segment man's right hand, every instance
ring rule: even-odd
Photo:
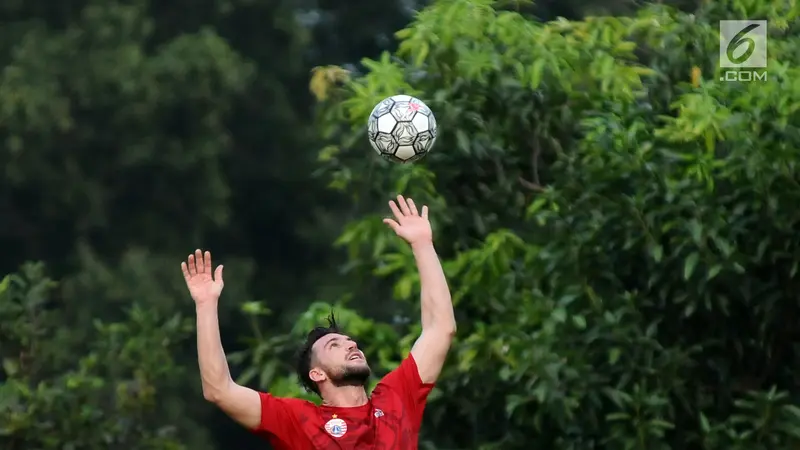
[[[211,253],[207,250],[204,254],[199,248],[195,253],[188,256],[187,261],[181,263],[181,268],[190,294],[197,306],[212,304],[216,304],[224,287],[223,274],[223,265],[218,266],[212,273],[213,268],[211,258]]]

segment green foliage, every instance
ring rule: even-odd
[[[155,21],[148,16],[146,3],[89,2],[64,29],[49,27],[44,21],[20,22],[13,28],[18,45],[9,51],[0,86],[0,122],[4,148],[0,155],[6,185],[20,193],[33,189],[41,196],[42,208],[60,212],[65,217],[81,218],[64,225],[56,221],[25,231],[54,235],[60,226],[82,235],[102,226],[114,227],[118,239],[129,240],[167,214],[204,208],[207,218],[202,225],[188,221],[194,215],[176,214],[199,237],[207,227],[224,223],[229,190],[221,181],[220,155],[229,149],[231,143],[223,122],[234,98],[247,87],[254,69],[213,31],[205,30],[154,44]],[[191,191],[175,189],[180,183],[193,179],[205,179]],[[166,243],[181,235],[165,231],[154,243]],[[121,222],[123,208],[139,208],[141,212]]]
[[[63,308],[55,294],[57,283],[47,277],[41,264],[26,264],[20,273],[6,277],[0,286],[0,356],[2,363],[0,390],[0,443],[4,449],[104,449],[117,446],[134,449],[175,450],[190,448],[181,438],[174,424],[163,422],[157,413],[165,392],[178,387],[185,374],[176,365],[173,355],[175,349],[192,331],[191,323],[180,316],[162,317],[150,310],[134,305],[127,309],[124,320],[117,322],[94,321],[94,332],[85,340],[86,352],[69,344],[73,324],[64,321]]]
[[[800,196],[798,113],[800,106],[800,70],[792,66],[800,40],[791,24],[799,12],[794,2],[728,1],[707,3],[690,15],[662,6],[647,7],[631,17],[589,17],[582,21],[533,22],[488,0],[443,0],[420,12],[412,26],[399,32],[399,52],[363,62],[368,71],[346,83],[325,107],[322,118],[328,137],[339,142],[320,153],[334,188],[349,193],[361,212],[376,213],[390,194],[403,193],[431,206],[439,250],[454,289],[460,333],[439,387],[441,398],[427,409],[426,437],[440,448],[667,449],[786,449],[800,444],[796,338],[800,216],[795,207]],[[398,92],[421,96],[436,112],[441,134],[432,153],[423,162],[409,167],[391,165],[371,155],[366,143],[364,119],[377,101]],[[397,301],[415,303],[418,283],[413,260],[403,246],[387,240],[375,216],[352,222],[339,242],[350,250],[354,273],[388,277]],[[719,82],[717,19],[764,18],[771,20],[767,82]],[[418,330],[411,328],[402,343],[408,346]],[[469,433],[452,433],[468,425]]]

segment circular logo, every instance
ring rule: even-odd
[[[332,436],[338,438],[342,437],[347,431],[347,426],[345,422],[341,419],[337,418],[333,418],[325,424],[325,430]]]

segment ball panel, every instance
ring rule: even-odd
[[[382,157],[386,160],[395,163],[404,163],[404,161],[398,158],[392,154],[381,154]]]
[[[417,154],[405,160],[398,157],[392,154],[381,154],[382,157],[387,160],[394,163],[405,164],[409,164],[418,161],[426,156],[426,152],[422,154]]]
[[[378,137],[378,133],[376,131],[375,133],[369,132],[368,135],[368,139],[372,147],[377,151],[379,151],[378,147],[376,145],[376,141]]]
[[[429,125],[428,130],[430,130],[434,138],[437,136],[437,123],[435,118],[433,114],[430,114],[428,117]]]
[[[390,114],[385,114],[377,118],[377,131],[384,133],[391,133],[394,129],[398,121]]]
[[[416,112],[417,111],[410,107],[411,104],[408,102],[397,102],[391,110],[391,114],[395,117],[397,121],[411,121]]]
[[[394,154],[398,158],[405,161],[417,155],[414,149],[411,145],[403,145],[398,147]]]
[[[414,127],[412,123],[408,122],[398,122],[392,134],[395,138],[399,145],[412,145],[417,136],[417,131]]]
[[[368,139],[373,147],[376,151],[377,149],[374,142],[377,138],[378,132],[377,121],[372,115],[368,121],[368,125],[367,129]]]
[[[392,100],[395,102],[407,102],[413,99],[414,98],[408,95],[396,95],[388,98]]]
[[[376,142],[371,140],[370,143],[371,146],[376,153],[380,154],[382,153]]]
[[[415,111],[423,114],[428,115],[431,113],[430,109],[425,103],[420,100],[416,98],[412,98],[409,102],[409,107]]]
[[[426,131],[417,135],[414,140],[413,145],[414,150],[417,154],[424,153],[428,152],[434,139],[433,135],[430,131]]]
[[[377,137],[375,141],[376,148],[381,154],[386,153],[393,154],[396,150],[399,144],[396,141],[391,134],[379,132]]]
[[[410,158],[404,161],[405,164],[407,164],[415,162],[420,160],[426,156],[428,154],[426,153],[420,153],[422,154],[417,154]]]
[[[417,132],[426,132],[429,128],[429,118],[424,114],[417,112],[413,117],[411,121],[414,127]]]
[[[389,112],[393,105],[394,105],[395,101],[392,97],[385,99],[378,104],[373,110],[371,114],[372,117],[378,117],[383,115]]]

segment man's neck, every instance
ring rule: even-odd
[[[364,387],[360,386],[341,386],[339,387],[334,387],[323,393],[323,405],[334,407],[356,407],[365,405],[368,401],[368,398]]]

